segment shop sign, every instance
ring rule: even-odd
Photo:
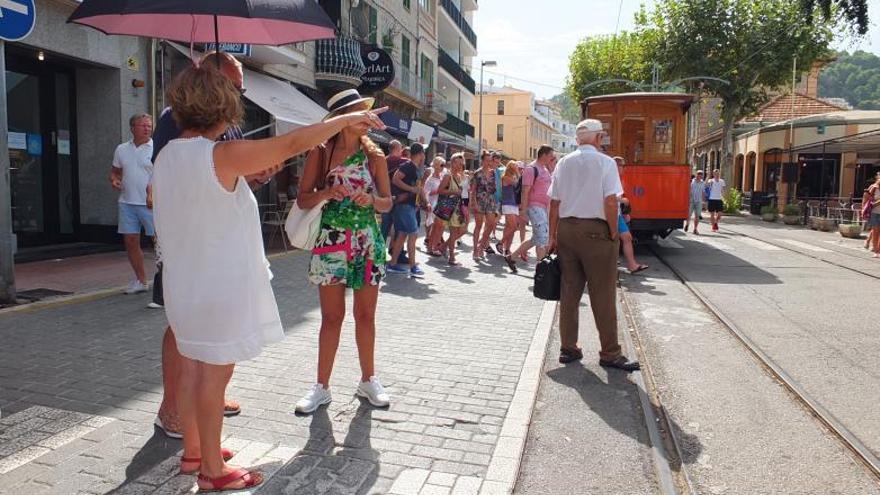
[[[225,53],[232,55],[244,56],[248,57],[251,56],[251,45],[243,43],[231,43],[221,42],[219,51]],[[217,51],[217,43],[205,43],[203,52],[207,53]]]
[[[0,39],[7,41],[18,41],[28,36],[34,28],[36,16],[34,0],[0,0]]]
[[[393,60],[389,54],[384,50],[374,45],[361,45],[361,54],[366,70],[361,77],[362,84],[359,88],[360,93],[372,94],[383,90],[389,86],[393,81],[395,76],[395,70]]]
[[[411,127],[411,122],[408,120],[400,117],[399,115],[392,111],[386,111],[380,115],[380,118],[383,122],[388,130],[405,136],[409,134]]]

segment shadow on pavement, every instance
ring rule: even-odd
[[[436,289],[432,288],[428,278],[420,280],[412,279],[403,274],[393,274],[386,277],[386,282],[381,285],[380,292],[420,300],[426,300],[439,293]]]
[[[607,383],[579,361],[571,364],[548,370],[546,374],[551,380],[571,388],[578,392],[585,404],[609,426],[643,444],[649,446],[642,424],[634,425],[625,414],[621,414],[621,408],[626,407],[627,397],[637,392],[625,371],[607,370]],[[685,433],[673,420],[668,418],[682,448],[683,463],[688,464],[695,462],[702,449],[701,443],[696,436]],[[668,459],[672,468],[676,468],[675,459]]]
[[[691,236],[676,235],[670,237],[683,248],[673,248],[663,247],[655,244],[651,247],[655,253],[676,266],[683,272],[691,282],[738,285],[773,285],[783,283],[776,276],[743,259],[713,243],[717,241],[728,241],[727,237],[715,234],[707,236],[702,236],[697,240]],[[658,275],[649,269],[644,275],[653,277]],[[647,254],[643,246],[638,249],[639,254]]]
[[[285,465],[260,489],[261,493],[273,494],[280,493],[367,493],[375,484],[379,475],[379,452],[371,447],[372,406],[362,400],[349,425],[345,439],[340,444],[336,442],[332,422],[326,406],[319,408],[313,415],[309,429],[310,435],[306,446],[289,462]]]

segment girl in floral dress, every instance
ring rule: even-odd
[[[481,169],[474,172],[470,182],[470,186],[472,190],[470,203],[474,213],[475,227],[473,238],[473,261],[479,261],[484,257],[489,245],[489,239],[495,228],[497,214],[500,210],[496,197],[496,189],[495,174],[491,164],[491,160],[483,158]]]
[[[389,406],[389,397],[375,375],[374,364],[375,336],[375,312],[379,291],[379,283],[385,272],[386,247],[375,214],[391,210],[390,183],[384,154],[367,136],[368,127],[362,126],[347,129],[308,154],[297,204],[304,209],[315,207],[324,200],[320,230],[312,255],[309,272],[309,281],[318,286],[322,318],[319,340],[317,382],[296,405],[296,412],[307,414],[332,401],[329,384],[346,309],[345,288],[353,289],[355,330],[362,375],[356,392],[377,407]],[[336,94],[328,103],[332,116],[372,108],[373,98],[363,98],[353,89]]]

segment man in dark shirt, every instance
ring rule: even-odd
[[[413,143],[410,148],[411,159],[398,167],[392,178],[392,194],[395,198],[395,203],[392,213],[395,234],[391,259],[394,263],[389,264],[386,269],[389,273],[407,273],[412,278],[424,278],[424,273],[415,261],[416,245],[419,229],[416,216],[418,196],[421,192],[419,179],[425,160],[425,149],[420,143]],[[396,263],[403,248],[404,241],[407,241],[407,247],[409,254],[408,269]]]
[[[401,155],[403,148],[401,143],[395,139],[390,142],[390,149],[388,157],[386,159],[389,176],[389,181],[393,179],[394,174],[400,165],[406,161]],[[391,211],[382,214],[382,218],[381,231],[384,239],[388,239],[393,225],[392,213]],[[389,245],[389,250],[392,248]]]

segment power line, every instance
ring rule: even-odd
[[[486,73],[518,81],[536,85],[547,87],[564,91],[566,89],[563,87],[554,85],[521,78],[498,72],[483,69]]]

